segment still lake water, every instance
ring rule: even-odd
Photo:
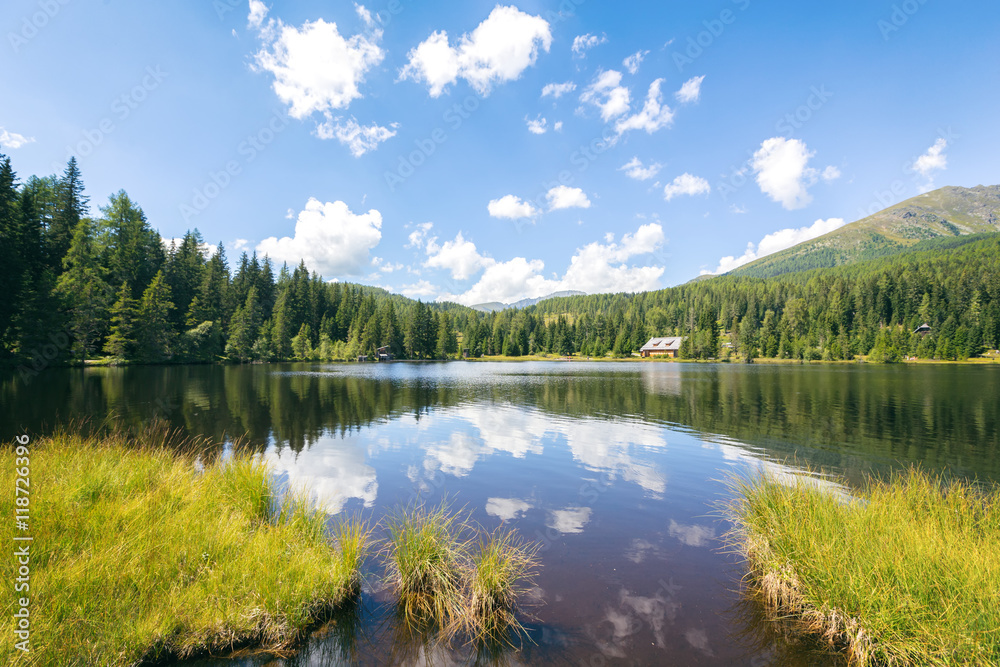
[[[835,664],[801,646],[790,648],[761,628],[756,607],[739,602],[740,561],[722,549],[721,537],[729,527],[718,515],[717,504],[729,498],[724,479],[763,466],[785,470],[817,468],[859,485],[869,473],[881,474],[912,463],[992,482],[1000,481],[1000,366],[751,366],[666,363],[452,363],[300,364],[63,369],[48,371],[27,384],[13,376],[0,379],[3,438],[27,428],[35,435],[82,416],[98,422],[110,413],[127,422],[142,423],[155,416],[220,441],[243,434],[272,465],[282,484],[309,485],[331,515],[379,519],[386,511],[415,500],[453,499],[488,529],[504,523],[543,545],[541,570],[527,627],[532,641],[498,658],[502,664],[645,665],[706,665]],[[256,656],[192,663],[200,665],[452,664],[475,660],[477,656],[424,647],[420,638],[402,637],[375,571],[354,615],[320,630],[299,653],[283,658]]]

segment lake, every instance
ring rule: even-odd
[[[500,656],[478,656],[483,663],[534,664],[830,665],[833,661],[770,635],[754,605],[740,602],[741,563],[721,543],[728,526],[717,507],[729,497],[725,479],[763,466],[788,471],[811,469],[845,478],[850,486],[910,464],[989,481],[1000,481],[1000,368],[994,366],[751,365],[660,363],[525,362],[521,363],[297,364],[55,369],[26,383],[12,374],[0,379],[3,438],[25,430],[38,435],[85,417],[95,424],[110,415],[132,424],[158,417],[188,431],[225,442],[242,435],[268,460],[283,486],[308,485],[331,517],[381,518],[386,511],[417,500],[435,503],[447,497],[489,530],[503,524],[540,543],[543,567],[531,596],[530,642]],[[298,654],[282,657],[251,655],[188,664],[207,665],[446,664],[477,659],[460,649],[450,653],[400,631],[374,569],[357,610],[320,630]]]

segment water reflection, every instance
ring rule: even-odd
[[[366,590],[357,620],[332,621],[294,657],[241,657],[246,665],[379,664],[704,664],[709,665],[830,664],[829,658],[790,650],[774,634],[734,642],[757,627],[752,607],[734,613],[743,564],[719,547],[728,526],[712,512],[727,497],[726,474],[764,468],[780,479],[794,479],[804,465],[844,475],[854,484],[864,474],[910,463],[1000,481],[1000,371],[987,367],[874,368],[857,366],[791,367],[661,364],[451,364],[225,366],[54,370],[25,385],[15,377],[0,378],[0,426],[8,437],[24,426],[37,434],[71,418],[89,417],[99,422],[112,411],[129,424],[141,424],[156,415],[181,428],[219,440],[244,433],[287,485],[312,488],[329,514],[354,513],[376,520],[388,509],[419,499],[453,498],[489,530],[503,523],[542,545],[543,568],[531,597],[543,602],[529,628],[533,640],[510,652],[487,646],[445,649],[429,633],[400,628],[382,591]],[[811,483],[842,494],[850,492],[817,475]]]

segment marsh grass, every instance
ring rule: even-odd
[[[729,536],[730,544],[747,559],[751,594],[761,596],[768,617],[795,631],[812,634],[831,648],[842,651],[852,663],[863,665],[905,665],[1000,664],[1000,489],[983,490],[968,482],[948,482],[941,478],[913,469],[884,481],[871,480],[866,490],[847,500],[802,480],[790,482],[766,475],[732,482],[735,499],[726,512],[736,526]]]
[[[91,665],[126,665],[226,650],[251,643],[276,650],[294,645],[309,629],[348,601],[359,589],[358,563],[363,559],[370,531],[363,526],[342,530],[337,537],[338,549],[331,548],[324,533],[325,515],[315,512],[303,495],[276,507],[271,478],[264,463],[240,453],[225,462],[204,464],[207,442],[158,427],[129,431],[119,430],[86,437],[64,433],[31,444],[31,654],[14,650],[12,633],[0,634],[0,652],[26,664]],[[13,488],[13,450],[4,447],[0,459],[5,488]],[[0,495],[0,514],[13,516],[13,493]],[[10,586],[4,596],[7,608],[13,608],[15,594]],[[10,576],[10,558],[2,565]]]
[[[386,519],[387,538],[382,553],[387,566],[388,582],[399,598],[398,615],[400,623],[410,631],[448,641],[459,636],[478,646],[493,644],[513,645],[513,637],[524,631],[517,619],[518,600],[541,566],[537,555],[538,545],[522,541],[513,531],[498,529],[489,535],[469,520],[463,511],[452,511],[444,500],[439,506],[413,505],[395,513]]]

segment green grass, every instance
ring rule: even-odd
[[[179,442],[178,434],[151,428],[140,434],[115,433],[98,437],[60,435],[30,443],[31,601],[31,654],[15,650],[13,632],[0,633],[0,652],[17,664],[130,665],[139,661],[188,656],[250,643],[273,649],[286,648],[301,639],[310,627],[352,598],[359,588],[358,570],[370,532],[363,526],[343,527],[336,535],[337,548],[332,548],[324,533],[325,514],[314,512],[302,495],[277,508],[267,467],[251,457],[237,455],[225,463],[199,465],[197,441]],[[4,493],[0,495],[0,515],[14,516],[14,449],[4,447],[0,455]],[[4,595],[5,613],[11,618],[18,595],[7,585]],[[5,581],[13,581],[12,558],[4,558]]]
[[[800,479],[788,484],[768,475],[734,482],[736,498],[726,511],[736,527],[730,535],[731,544],[747,558],[751,593],[762,596],[771,617],[802,632],[820,637],[828,646],[844,652],[853,664],[867,665],[1000,665],[1000,489],[984,491],[967,482],[946,483],[939,477],[913,470],[884,482],[872,482],[866,490],[847,500]]]
[[[435,507],[409,506],[386,519],[388,537],[382,551],[386,563],[390,585],[399,597],[399,611],[404,626],[422,631],[432,630],[447,640],[459,634],[477,645],[496,643],[512,644],[512,635],[524,630],[517,619],[518,599],[532,580],[540,565],[536,556],[539,545],[522,541],[511,531],[499,529],[488,535],[465,519],[462,512],[452,512],[446,501]]]

